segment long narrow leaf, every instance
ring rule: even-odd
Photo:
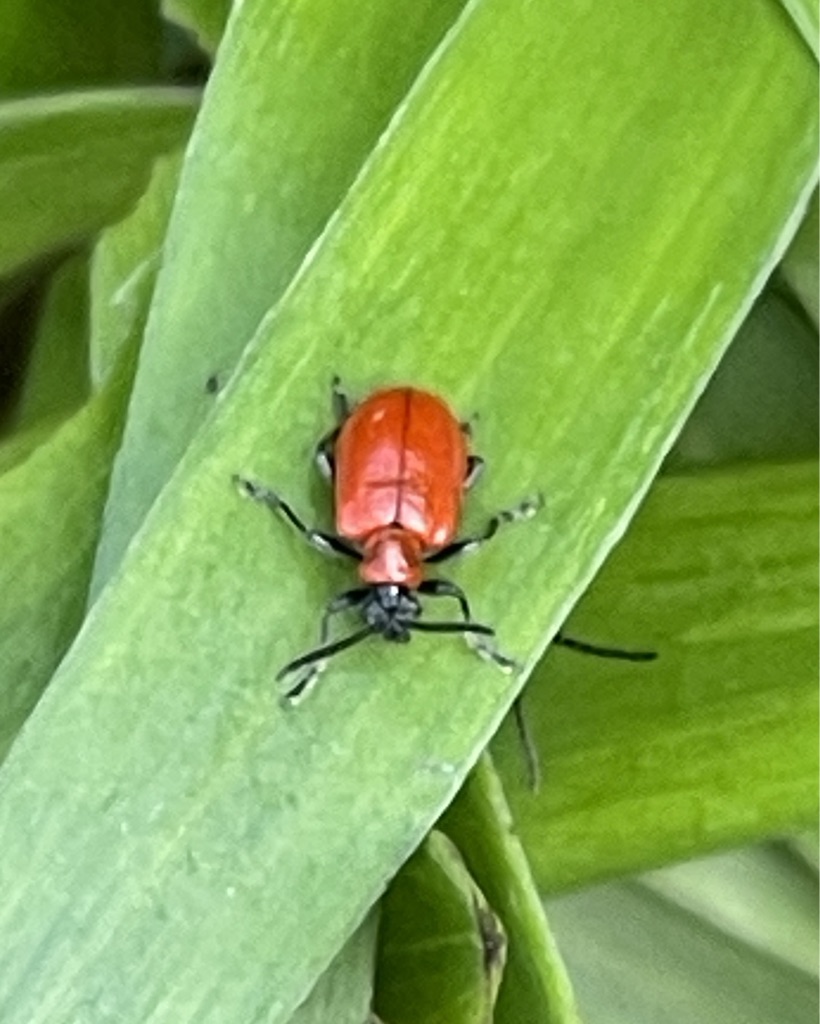
[[[352,5],[322,0],[272,6],[268,0],[251,0],[235,7],[193,135],[169,232],[168,259],[158,280],[156,298],[147,329],[123,444],[116,465],[95,572],[94,592],[107,580],[139,524],[212,404],[205,397],[205,382],[214,375],[224,383],[261,318],[278,299],[384,129],[391,113],[462,5],[464,0],[404,4],[365,0]]]
[[[184,141],[198,101],[198,92],[155,88],[73,93],[18,100],[0,106],[0,262],[0,273],[7,273],[50,250],[77,244],[110,222],[124,215],[146,186],[153,159]]]
[[[599,660],[555,649],[539,667],[525,693],[528,716],[542,756],[545,783],[537,797],[527,790],[517,738],[511,726],[498,737],[495,754],[541,891],[553,891],[728,846],[808,827],[815,821],[817,804],[817,465],[812,463],[734,468],[697,477],[667,478],[658,484],[629,535],[565,627],[568,633],[618,646],[655,648],[660,657],[650,665]]]

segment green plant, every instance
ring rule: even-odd
[[[277,667],[312,637],[316,612],[345,574],[239,501],[229,478],[243,471],[268,479],[317,520],[328,515],[328,495],[309,476],[309,450],[327,422],[326,386],[337,371],[353,391],[404,378],[437,388],[465,413],[478,412],[477,443],[490,466],[468,509],[471,520],[534,489],[547,492],[546,511],[458,568],[480,613],[535,672],[527,697],[545,761],[546,783],[538,799],[523,792],[520,760],[503,729],[494,750],[541,892],[554,892],[720,847],[810,827],[815,814],[813,541],[816,429],[797,368],[817,374],[803,311],[768,293],[770,365],[759,354],[705,400],[638,523],[571,622],[594,638],[660,649],[652,668],[539,662],[552,636],[622,535],[721,358],[794,235],[816,179],[814,59],[774,0],[713,5],[691,0],[661,13],[633,0],[598,8],[495,0],[440,4],[278,5],[248,0],[234,7],[220,40],[225,3],[169,4],[215,54],[214,70],[189,136],[197,92],[120,83],[161,63],[152,12],[140,5],[120,64],[104,59],[106,35],[62,40],[82,69],[68,83],[109,89],[6,100],[0,111],[2,310],[64,288],[90,303],[87,347],[67,317],[77,377],[53,372],[54,316],[43,313],[23,394],[0,451],[5,591],[0,611],[0,734],[8,753],[0,785],[0,1005],[3,1021],[205,1021],[362,1020],[371,996],[375,900],[448,806],[440,836],[420,852],[461,929],[479,901],[469,871],[510,936],[495,1020],[574,1021],[577,1012],[521,849],[508,836],[504,792],[488,763],[449,806],[521,687],[468,657],[458,643],[351,651],[296,715],[280,709],[270,680]],[[455,947],[486,1001],[464,1001],[487,1020],[496,994],[475,951],[503,944],[480,930]],[[7,95],[32,89],[55,37],[44,26],[18,79],[8,70]],[[94,241],[87,261],[59,280],[46,261]],[[748,409],[774,425],[747,451],[738,440]],[[785,281],[795,265],[817,267],[816,247],[802,245],[787,259]],[[795,367],[775,395],[760,385],[785,358]],[[742,456],[756,465],[706,471],[702,464]],[[0,30],[0,56],[16,43]],[[125,221],[94,235],[137,203]]]

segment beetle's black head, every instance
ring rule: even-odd
[[[407,642],[410,638],[410,624],[418,619],[421,612],[421,607],[417,597],[409,588],[395,584],[380,583],[372,585],[361,606],[362,615],[368,626],[388,640],[399,642]]]

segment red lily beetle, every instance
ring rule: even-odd
[[[468,452],[469,427],[459,421],[444,401],[434,394],[407,385],[379,390],[353,408],[335,377],[331,390],[338,425],[318,443],[316,458],[321,471],[335,484],[336,533],[309,528],[283,499],[263,485],[238,475],[233,478],[242,493],[282,514],[315,548],[357,560],[362,584],[344,592],[327,603],[321,622],[319,646],[283,666],[276,679],[303,668],[309,669],[284,697],[295,702],[321,672],[328,658],[376,633],[393,642],[408,642],[413,632],[462,633],[476,652],[509,673],[519,665],[494,647],[494,629],[474,621],[464,591],[449,579],[425,579],[425,568],[475,548],[495,535],[501,525],[532,517],[543,504],[540,496],[524,500],[517,507],[494,514],[478,534],[460,539],[457,534],[464,491],[474,483],[483,468],[483,459]],[[422,620],[420,596],[453,598],[460,605],[461,621],[429,622]],[[365,626],[336,641],[328,642],[331,617],[349,609],[359,609]],[[557,634],[553,642],[590,654],[641,660],[655,655],[598,647]]]
[[[425,567],[473,548],[494,535],[501,524],[531,517],[541,505],[540,496],[493,516],[479,535],[456,539],[464,491],[479,477],[484,461],[468,452],[468,425],[460,423],[443,400],[428,392],[408,386],[378,390],[353,409],[336,378],[333,382],[333,403],[338,425],[319,442],[316,458],[321,471],[335,483],[336,534],[308,528],[286,502],[266,487],[237,475],[234,480],[244,494],[283,514],[310,543],[322,550],[356,559],[362,584],[329,601],[321,622],[320,646],[284,666],[277,679],[306,666],[310,669],[285,696],[291,701],[300,697],[322,669],[327,658],[375,633],[395,642],[408,642],[413,631],[466,634],[475,650],[507,672],[517,667],[516,662],[498,651],[488,638],[494,636],[493,628],[473,621],[466,595],[455,583],[442,579],[424,579]],[[419,596],[454,598],[459,604],[462,622],[423,622]],[[328,644],[330,618],[338,612],[358,608],[366,625],[351,635]]]

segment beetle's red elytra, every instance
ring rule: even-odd
[[[335,489],[336,527],[338,534],[361,546],[362,558],[358,571],[363,582],[376,585],[386,583],[417,589],[422,582],[424,554],[441,549],[454,539],[460,518],[462,495],[469,472],[466,437],[459,423],[443,401],[430,393],[410,388],[395,388],[375,393],[360,404],[344,422],[335,445]]]
[[[539,495],[491,517],[479,535],[457,538],[464,493],[478,478],[484,462],[469,451],[469,426],[460,422],[440,396],[411,386],[394,387],[376,391],[354,408],[334,378],[333,402],[338,424],[318,444],[316,458],[321,471],[334,482],[336,533],[328,533],[307,527],[289,505],[265,485],[240,476],[233,477],[241,492],[284,516],[314,547],[356,560],[362,585],[341,593],[327,604],[321,623],[319,646],[285,665],[276,678],[304,668],[308,670],[284,696],[291,702],[302,696],[321,671],[329,657],[376,633],[393,642],[408,642],[415,631],[464,634],[474,650],[508,672],[518,667],[516,661],[497,650],[492,641],[494,629],[473,620],[465,593],[452,580],[425,578],[427,567],[474,548],[493,536],[502,524],[532,517],[543,504]],[[459,604],[460,621],[423,621],[419,596],[452,598]],[[337,613],[358,608],[365,626],[349,636],[329,643],[330,621]]]

